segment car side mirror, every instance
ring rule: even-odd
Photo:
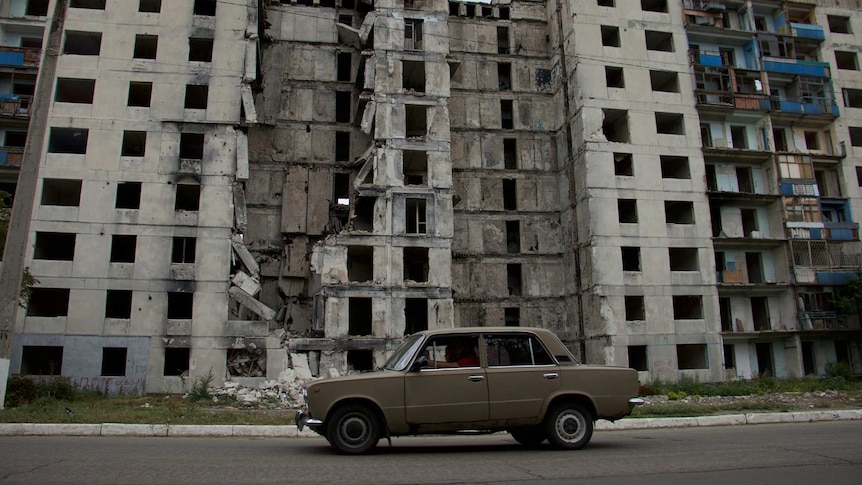
[[[422,368],[427,367],[429,363],[427,356],[423,355],[415,360],[410,369],[411,372],[418,372]]]

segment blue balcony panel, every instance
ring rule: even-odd
[[[845,228],[829,228],[830,238],[832,240],[850,241],[858,239],[855,236],[855,232],[853,229]]]
[[[12,52],[0,50],[0,65],[24,66],[24,52]]]
[[[768,72],[772,72],[795,75],[801,75],[815,77],[829,77],[829,64],[824,62],[789,60],[791,61],[763,60],[763,69]]]
[[[0,151],[0,166],[6,166],[7,164],[7,157],[8,153],[4,151]]]
[[[796,37],[825,41],[825,36],[823,27],[819,25],[804,24],[791,22],[790,26]]]
[[[700,64],[707,66],[715,66],[720,67],[723,65],[722,60],[720,55],[715,55],[700,53],[699,58]]]
[[[847,271],[845,272],[815,272],[817,282],[821,284],[832,285],[842,285],[847,284],[848,281],[857,277],[856,273],[851,271]]]

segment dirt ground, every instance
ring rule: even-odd
[[[790,410],[848,409],[862,409],[862,393],[857,391],[850,393],[843,391],[825,391],[821,392],[777,393],[759,395],[737,396],[689,396],[671,401],[666,395],[645,396],[646,406],[658,404],[677,403],[688,403],[712,406],[732,405],[739,403],[763,403],[783,405]]]

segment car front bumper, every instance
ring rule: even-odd
[[[295,419],[295,423],[299,431],[301,431],[307,426],[313,429],[323,424],[323,421],[311,417],[302,411],[297,411]]]

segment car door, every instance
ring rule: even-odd
[[[407,423],[413,425],[448,423],[479,423],[487,421],[489,412],[488,403],[488,388],[484,369],[477,363],[479,359],[455,358],[447,360],[445,355],[448,348],[452,347],[455,338],[464,339],[472,350],[477,352],[479,342],[478,335],[433,336],[421,352],[429,361],[429,365],[416,372],[407,373],[405,377],[405,412]],[[456,365],[460,359],[461,366]]]
[[[550,355],[536,336],[526,333],[501,333],[484,335],[489,399],[489,417],[492,421],[501,420],[526,420],[539,417],[543,404],[547,397],[560,387],[559,369]]]

